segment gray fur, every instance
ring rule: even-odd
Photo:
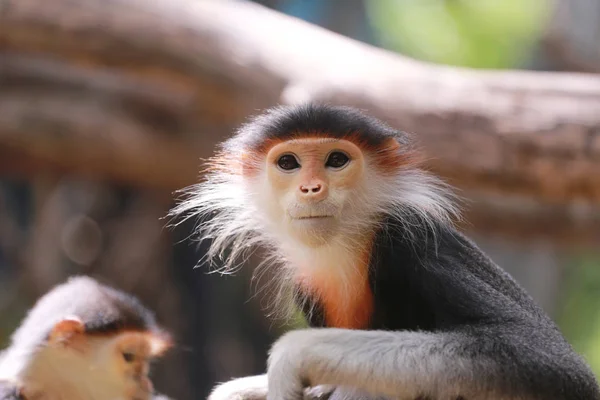
[[[369,262],[369,282],[375,305],[367,330],[326,329],[327,321],[318,322],[313,311],[320,299],[310,299],[308,318],[314,328],[290,332],[277,341],[270,352],[266,375],[236,379],[216,387],[208,400],[299,400],[312,393],[306,389],[312,387],[318,397],[332,396],[332,400],[390,399],[413,400],[600,400],[600,390],[588,366],[571,348],[551,321],[516,282],[490,260],[472,243],[456,231],[451,221],[459,215],[452,191],[436,177],[410,163],[386,175],[376,168],[377,144],[393,136],[400,145],[400,153],[411,146],[407,135],[353,109],[309,104],[271,110],[246,125],[222,147],[226,155],[215,163],[229,163],[228,168],[216,168],[206,176],[208,180],[188,190],[189,197],[178,205],[170,214],[201,219],[198,231],[202,239],[212,239],[207,258],[222,260],[227,271],[250,249],[260,245],[269,251],[266,263],[279,267],[278,284],[294,284],[295,272],[303,268],[328,272],[343,290],[337,301],[342,305],[356,295],[346,281],[347,272],[357,268],[363,238],[374,232],[378,233]],[[320,246],[305,246],[282,227],[284,223],[278,215],[281,198],[271,198],[264,160],[256,158],[257,177],[245,178],[235,166],[243,152],[251,153],[268,139],[290,140],[298,132],[315,132],[341,139],[351,132],[360,135],[365,144],[366,173],[353,187],[352,195],[344,195],[345,202],[339,217],[342,228]],[[331,393],[331,386],[342,389]]]
[[[300,398],[305,384],[315,385],[330,385],[359,388],[370,395],[404,399],[415,399],[424,396],[434,399],[450,399],[494,394],[492,387],[495,374],[495,363],[484,358],[474,359],[463,355],[465,348],[474,345],[467,336],[456,333],[436,333],[368,331],[325,328],[292,331],[281,337],[271,350],[268,366],[269,383],[267,400]]]

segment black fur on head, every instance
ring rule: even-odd
[[[281,106],[272,108],[260,115],[253,117],[250,121],[239,128],[236,135],[224,144],[225,149],[233,150],[237,148],[242,148],[252,151],[260,151],[266,143],[291,139],[298,135],[305,136],[313,134],[327,133],[327,136],[341,139],[350,136],[364,144],[370,147],[376,147],[384,143],[387,139],[394,138],[403,146],[408,146],[411,142],[409,136],[404,132],[394,129],[383,122],[352,107],[313,103],[308,103],[303,105],[293,106]]]

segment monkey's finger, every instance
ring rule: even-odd
[[[304,400],[328,400],[335,389],[335,386],[327,385],[318,385],[320,386],[311,387],[304,389]]]
[[[231,381],[221,384],[215,387],[209,396],[207,400],[266,400],[267,394],[267,379],[266,375],[261,375],[235,379]]]
[[[4,380],[0,380],[0,400],[23,400],[21,395],[19,386],[12,382]]]

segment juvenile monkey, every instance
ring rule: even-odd
[[[309,104],[271,109],[242,126],[210,162],[206,180],[189,190],[189,196],[171,211],[173,216],[199,217],[201,238],[212,240],[208,258],[222,258],[227,269],[258,244],[270,251],[265,263],[277,266],[279,293],[292,292],[295,303],[303,309],[312,328],[292,331],[282,336],[270,350],[266,375],[236,379],[215,387],[210,400],[300,400],[306,387],[336,387],[333,396],[357,398],[361,396],[411,400],[600,400],[600,389],[588,365],[569,345],[555,324],[516,282],[452,225],[459,213],[449,187],[421,168],[419,153],[408,135],[352,108]]]
[[[153,387],[148,375],[150,361],[160,356],[172,346],[170,336],[157,325],[154,315],[135,298],[118,290],[101,284],[89,277],[72,277],[66,282],[57,286],[39,299],[11,338],[11,344],[0,356],[0,400],[148,400],[153,398]]]

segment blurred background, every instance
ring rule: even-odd
[[[206,248],[189,238],[194,221],[168,229],[165,217],[178,194],[173,191],[199,180],[200,158],[209,156],[217,142],[230,134],[248,116],[274,103],[236,84],[228,70],[205,76],[193,118],[177,109],[181,97],[152,97],[161,90],[123,80],[109,66],[86,75],[85,68],[96,61],[58,50],[50,57],[40,57],[0,79],[0,163],[0,343],[3,347],[28,308],[42,294],[71,274],[87,274],[137,295],[157,313],[159,321],[177,337],[177,348],[155,367],[156,387],[177,400],[204,398],[216,381],[263,372],[268,345],[288,327],[265,318],[265,299],[258,296],[251,282],[252,264],[233,276],[211,275],[203,264],[194,269]],[[517,69],[597,73],[600,69],[600,0],[262,0],[257,3],[362,42],[423,61],[479,69]],[[560,224],[542,234],[514,235],[481,217],[469,225],[467,231],[493,259],[512,274],[553,317],[569,339],[600,375],[600,232],[589,229],[585,240],[563,241]],[[10,139],[15,131],[8,116],[20,99],[32,106],[21,126],[23,132],[37,130],[45,135],[23,135],[21,151]],[[123,117],[123,104],[110,103],[113,95],[127,89],[136,122]],[[162,82],[149,64],[131,75]],[[118,47],[106,49],[101,42],[96,48],[117,58],[127,53]],[[528,201],[516,206],[534,214],[544,206]],[[46,144],[62,150],[57,159],[44,158]],[[51,68],[62,59],[83,69]],[[598,211],[588,209],[583,218],[599,219]],[[495,208],[488,209],[492,219],[505,219]],[[155,54],[157,66],[170,55]],[[189,158],[190,149],[202,148],[202,153]],[[184,87],[188,83],[174,80],[168,84]],[[19,98],[26,90],[36,96]],[[114,150],[114,159],[103,155]],[[74,85],[63,84],[67,76]],[[61,35],[49,30],[46,35]]]

